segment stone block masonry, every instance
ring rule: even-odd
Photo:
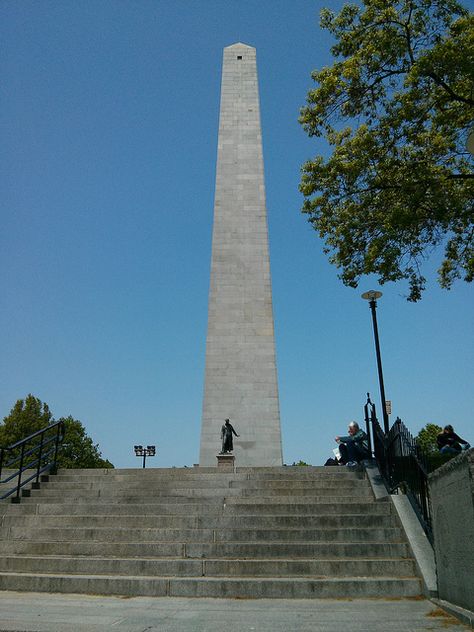
[[[220,449],[220,429],[227,417],[241,437],[233,439],[237,466],[277,466],[282,464],[282,452],[271,289],[262,144],[255,48],[240,43],[224,48],[215,195],[214,218],[205,379],[200,454],[200,466],[216,466],[216,455]]]
[[[430,496],[433,519],[434,544],[438,581],[438,591],[440,599],[474,613],[474,449],[464,452],[430,474],[429,479]]]

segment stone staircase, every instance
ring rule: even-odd
[[[317,598],[414,597],[423,592],[406,538],[395,516],[389,499],[376,502],[365,474],[345,468],[285,467],[277,468],[238,468],[236,472],[223,473],[214,468],[99,470],[62,470],[17,504],[0,503],[0,590],[101,594],[105,595],[256,598]]]

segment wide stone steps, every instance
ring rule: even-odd
[[[315,503],[313,498],[311,502],[303,503],[297,502],[293,503],[272,501],[273,502],[234,502],[226,501],[225,506],[222,499],[207,503],[188,502],[158,503],[146,504],[146,515],[151,516],[165,515],[186,516],[241,516],[250,514],[263,516],[268,515],[295,516],[320,516],[327,515],[344,516],[350,514],[383,515],[391,515],[391,504],[382,502],[374,504],[374,502],[330,503],[326,498],[324,502]],[[38,503],[36,499],[24,498],[21,505],[11,505],[8,509],[10,515],[68,515],[83,515],[85,511],[89,515],[129,515],[138,517],[144,514],[143,504],[114,502],[90,503],[72,503],[44,502]]]
[[[121,528],[135,528],[138,522],[141,528],[176,528],[197,529],[206,528],[210,523],[210,515],[132,515],[63,515],[59,516],[30,514],[32,515],[7,515],[0,519],[0,527],[14,526],[19,527],[57,527],[59,521],[62,527],[114,527],[119,523]],[[243,527],[260,529],[265,528],[316,528],[393,527],[393,517],[389,514],[306,515],[301,516],[281,515],[230,515],[212,514],[212,524],[214,528],[234,528]]]
[[[173,488],[186,487],[211,487],[212,489],[241,486],[245,486],[250,488],[261,485],[268,487],[283,485],[288,483],[298,485],[308,483],[317,487],[319,483],[324,482],[324,486],[331,485],[357,487],[365,478],[362,473],[339,468],[330,471],[326,468],[311,467],[297,468],[283,468],[255,468],[243,471],[231,472],[216,472],[216,468],[208,468],[209,471],[201,472],[202,468],[186,468],[182,469],[172,468],[167,470],[147,469],[129,469],[125,470],[113,469],[76,470],[72,469],[59,471],[56,476],[50,476],[49,486],[66,483],[72,483],[79,486],[89,483],[99,483],[102,487],[108,484],[118,484],[125,483],[129,486],[139,486],[153,484],[160,487],[171,484]]]
[[[334,492],[344,489],[354,493],[367,491],[366,486],[361,486],[359,480],[346,478],[338,481],[336,476],[325,481],[321,476],[315,480],[290,480],[286,479],[272,480],[259,480],[255,481],[244,479],[237,480],[227,479],[219,480],[212,484],[212,491],[235,489],[242,490],[278,490],[297,489],[314,491],[318,484],[324,482],[324,489],[330,489]],[[50,479],[47,489],[52,490],[58,487],[62,490],[83,489],[107,489],[111,492],[120,492],[120,483],[127,483],[127,490],[143,490],[143,481],[131,482],[125,477],[108,478],[103,481],[92,478],[86,481],[82,480],[83,476],[79,481],[65,480],[58,476]],[[209,491],[211,481],[207,479],[203,481],[194,479],[174,481],[171,479],[167,481],[160,481],[159,486],[155,491],[175,491],[181,489],[188,491],[192,489],[205,489]]]
[[[0,543],[0,554],[56,555],[122,557],[163,557],[239,559],[286,558],[296,559],[303,558],[328,559],[342,557],[347,558],[351,557],[363,559],[385,557],[410,558],[407,543],[372,542],[362,543],[336,543],[332,542],[316,543],[284,543],[280,542],[264,543],[208,543],[190,542],[186,543],[176,542],[130,542],[72,541],[68,542],[52,541],[7,540]]]
[[[350,558],[322,560],[308,559],[295,560],[291,559],[230,560],[214,559],[199,560],[193,559],[166,559],[146,558],[140,559],[92,557],[91,558],[62,556],[49,556],[49,573],[86,574],[91,573],[99,575],[117,574],[122,575],[174,576],[211,577],[283,577],[287,576],[310,577],[320,577],[333,576],[342,577],[365,576],[391,576],[399,571],[408,576],[414,576],[414,565],[412,560],[383,558],[376,559],[356,560]],[[1,555],[0,560],[0,571],[15,572],[44,572],[44,558],[40,556],[15,556]]]
[[[412,578],[401,578],[385,577],[333,578],[311,579],[296,577],[288,578],[244,578],[212,577],[190,578],[186,577],[174,578],[160,578],[149,576],[84,575],[52,574],[28,574],[3,572],[0,576],[0,589],[36,592],[54,592],[88,594],[107,594],[132,596],[234,598],[300,598],[339,598],[343,595],[352,598],[373,598],[383,596],[387,598],[415,597],[419,591],[419,580]]]
[[[45,490],[41,495],[45,497],[50,496],[63,496],[66,490],[72,498],[92,498],[96,495],[101,496],[105,495],[112,500],[131,496],[138,500],[144,497],[151,499],[155,498],[159,499],[168,497],[181,498],[190,498],[195,497],[212,499],[231,498],[252,498],[256,496],[260,498],[269,498],[274,497],[293,498],[297,495],[304,498],[321,497],[359,498],[363,499],[367,497],[371,498],[371,490],[342,486],[321,488],[315,494],[315,489],[307,487],[303,488],[299,487],[292,488],[291,486],[262,489],[249,489],[237,487],[228,487],[224,489],[209,490],[204,488],[160,489],[145,489],[141,486],[136,488],[127,488],[126,492],[109,485],[105,487],[92,487],[88,489],[75,489],[65,490],[59,487]],[[31,490],[31,495],[37,496],[41,490]]]
[[[352,479],[356,478],[363,479],[363,474],[342,468],[329,471],[324,466],[292,467],[282,466],[284,467],[237,467],[235,472],[229,471],[217,471],[215,467],[181,468],[149,468],[144,471],[142,468],[113,469],[69,469],[59,471],[55,478],[60,479],[80,480],[92,478],[96,479],[117,478],[125,478],[130,479],[138,476],[142,480],[155,480],[158,473],[159,481],[170,480],[208,480],[215,484],[217,478],[229,480],[256,480],[267,479],[276,480],[280,479],[295,480],[306,479],[311,480],[336,478],[340,481],[344,478]]]
[[[69,493],[70,498],[75,500],[90,499],[97,497],[107,497],[111,502],[125,498],[134,498],[136,502],[145,497],[149,501],[155,499],[157,503],[168,498],[193,498],[215,500],[239,498],[243,500],[256,498],[263,498],[290,499],[301,495],[302,500],[315,498],[336,497],[341,500],[358,499],[363,500],[372,498],[370,490],[343,486],[319,488],[315,494],[315,488],[305,487],[277,487],[265,489],[249,489],[237,487],[228,487],[224,489],[209,490],[204,488],[160,489],[145,489],[141,486],[135,488],[127,487],[126,491],[118,489],[109,484],[105,487],[93,486],[81,489],[73,488],[65,489],[58,485],[55,487],[42,490],[30,490],[30,497],[36,497],[41,493],[41,498],[58,497],[63,497],[65,492]]]
[[[258,597],[303,598],[326,597],[414,597],[422,590],[406,539],[388,501],[376,502],[364,473],[344,468],[281,468],[242,468],[234,472],[220,472],[211,468],[108,470],[64,470],[24,496],[20,504],[1,503],[0,510],[0,589],[98,594],[254,598]]]
[[[201,542],[212,543],[231,542],[235,543],[260,542],[378,542],[398,542],[403,541],[401,528],[351,528],[299,529],[295,528],[265,529],[212,529],[207,528],[193,529],[161,529],[121,528],[49,527],[39,527],[30,531],[22,527],[9,527],[0,531],[1,538],[17,540],[33,538],[37,541],[45,540],[66,542],[75,540],[105,542],[121,542],[130,540],[144,542]]]
[[[152,480],[137,481],[135,477],[127,480],[123,477],[118,480],[108,478],[104,481],[99,480],[77,481],[65,481],[61,479],[51,480],[42,491],[42,495],[62,495],[67,492],[75,496],[84,496],[92,495],[96,492],[104,492],[110,497],[121,496],[132,493],[138,498],[144,495],[153,496],[169,495],[176,496],[202,495],[208,497],[219,496],[250,496],[257,495],[266,497],[276,495],[289,495],[300,494],[306,496],[314,495],[317,489],[319,496],[328,495],[335,496],[371,496],[371,491],[369,487],[358,480],[345,478],[340,481],[319,479],[315,480],[298,480],[294,481],[283,479],[277,481],[267,480],[250,481],[246,480],[218,480],[214,485],[212,481],[181,480],[156,483]]]

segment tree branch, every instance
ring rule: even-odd
[[[466,98],[454,92],[450,86],[437,75],[433,72],[429,72],[426,76],[430,77],[436,84],[444,89],[452,98],[452,99],[469,105],[474,106],[474,100],[470,98]]]

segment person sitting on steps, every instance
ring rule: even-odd
[[[353,421],[349,425],[348,429],[349,435],[347,436],[336,436],[335,440],[339,445],[339,452],[341,457],[340,462],[344,465],[350,466],[355,466],[361,461],[370,457],[367,434],[362,430],[360,428],[357,422]]]
[[[461,438],[455,433],[452,425],[446,425],[441,433],[437,434],[437,444],[441,454],[450,454],[455,455],[460,454],[462,450],[469,449],[470,446],[468,442]]]

